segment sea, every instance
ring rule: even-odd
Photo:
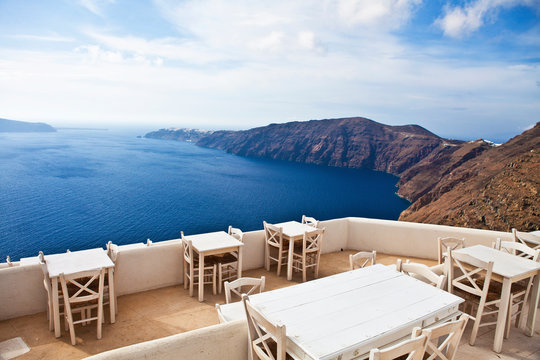
[[[321,220],[353,216],[396,220],[402,210],[409,206],[409,202],[396,195],[397,177],[382,172],[322,166],[237,156],[219,150],[200,147],[192,143],[141,138],[131,131],[114,131],[65,129],[52,133],[0,133],[0,261],[5,261],[8,254],[13,262],[21,257],[36,256],[40,250],[47,254],[101,247],[110,241],[116,244],[126,244],[151,240],[155,242],[179,238],[181,230],[187,235],[223,230],[232,225],[246,231],[262,229],[263,220],[272,223],[301,219],[302,213]]]

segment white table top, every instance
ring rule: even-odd
[[[298,237],[302,236],[306,232],[316,230],[316,228],[310,225],[305,224],[295,221],[282,222],[284,223],[273,224],[274,226],[282,228],[284,235],[290,237]]]
[[[540,270],[540,263],[520,257],[482,245],[477,245],[468,247],[453,251],[453,253],[458,253],[467,254],[486,262],[493,261],[493,273],[497,274],[503,277],[510,278],[517,277],[531,272]]]
[[[107,254],[105,250],[101,248],[92,249],[58,254],[46,255],[45,257],[45,261],[47,265],[47,269],[51,278],[59,276],[62,273],[67,274],[71,274],[79,272],[114,267],[114,264]]]
[[[457,313],[457,308],[462,299],[382,265],[378,264],[372,266],[335,275],[288,287],[250,296],[250,302],[271,321],[285,325],[288,339],[288,348],[293,350],[295,354],[307,359],[336,359],[340,354],[344,360],[368,353],[372,348],[388,344],[410,334],[415,326],[424,327],[436,321],[435,316],[443,318]],[[226,312],[226,307],[234,304],[222,305]]]
[[[185,236],[186,239],[192,241],[193,248],[198,252],[210,251],[228,248],[232,247],[243,246],[244,244],[240,241],[235,238],[224,231],[201,234]]]

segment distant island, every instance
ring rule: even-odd
[[[45,123],[39,123],[41,122],[36,123],[11,120],[0,118],[0,132],[55,132],[56,130],[55,128]]]
[[[214,133],[212,132],[214,131],[197,129],[179,128],[170,128],[168,129],[161,129],[157,131],[151,132],[144,135],[145,138],[172,140],[192,142],[196,142],[205,137]]]
[[[389,126],[364,118],[350,118],[315,120],[277,124],[241,131],[199,131],[192,129],[164,129],[149,134],[145,137],[179,140],[184,140],[187,134],[194,132],[198,137],[188,139],[200,146],[216,148],[238,155],[268,158],[331,166],[369,169],[387,172],[400,177],[398,194],[412,202],[411,206],[401,213],[399,220],[508,231],[514,227],[524,231],[538,230],[540,225],[540,204],[538,199],[540,188],[540,123],[500,146],[484,140],[464,141],[442,138],[417,125]]]

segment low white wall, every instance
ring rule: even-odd
[[[196,360],[221,359],[226,360],[248,360],[248,343],[247,326],[245,320],[239,320],[235,322],[220,324],[163,338],[137,344],[101,353],[87,358],[93,360],[103,360],[107,359],[124,360],[137,360],[142,359],[169,360],[183,359]]]
[[[504,240],[513,241],[512,233],[438,225],[364,218],[348,218],[349,232],[347,248],[353,250],[364,250],[369,251],[374,250],[378,252],[403,256],[418,257],[430,259],[438,259],[438,237],[452,237],[465,238],[467,247],[479,244],[490,246],[498,238]]]
[[[18,266],[0,268],[0,320],[12,318],[40,312],[46,311],[47,307],[47,294],[43,284],[43,273],[39,264]]]

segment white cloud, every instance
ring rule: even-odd
[[[488,21],[495,21],[499,10],[503,8],[508,8],[520,5],[537,7],[540,10],[540,3],[536,0],[476,0],[470,2],[463,6],[454,6],[446,5],[444,11],[444,15],[438,18],[435,23],[442,29],[445,35],[450,37],[459,38],[466,36],[482,27]]]
[[[409,20],[416,6],[420,4],[422,0],[379,0],[375,1],[371,0],[338,0],[337,5],[339,15],[348,25],[353,26],[357,25],[366,26],[374,26],[388,28],[398,28]]]
[[[78,0],[79,4],[96,15],[101,16],[103,16],[103,7],[107,5],[115,2],[115,0]]]
[[[24,40],[33,40],[51,42],[73,42],[76,40],[72,39],[74,38],[55,35],[46,36],[42,35],[20,34],[16,34],[18,35],[6,35],[6,37]]]

